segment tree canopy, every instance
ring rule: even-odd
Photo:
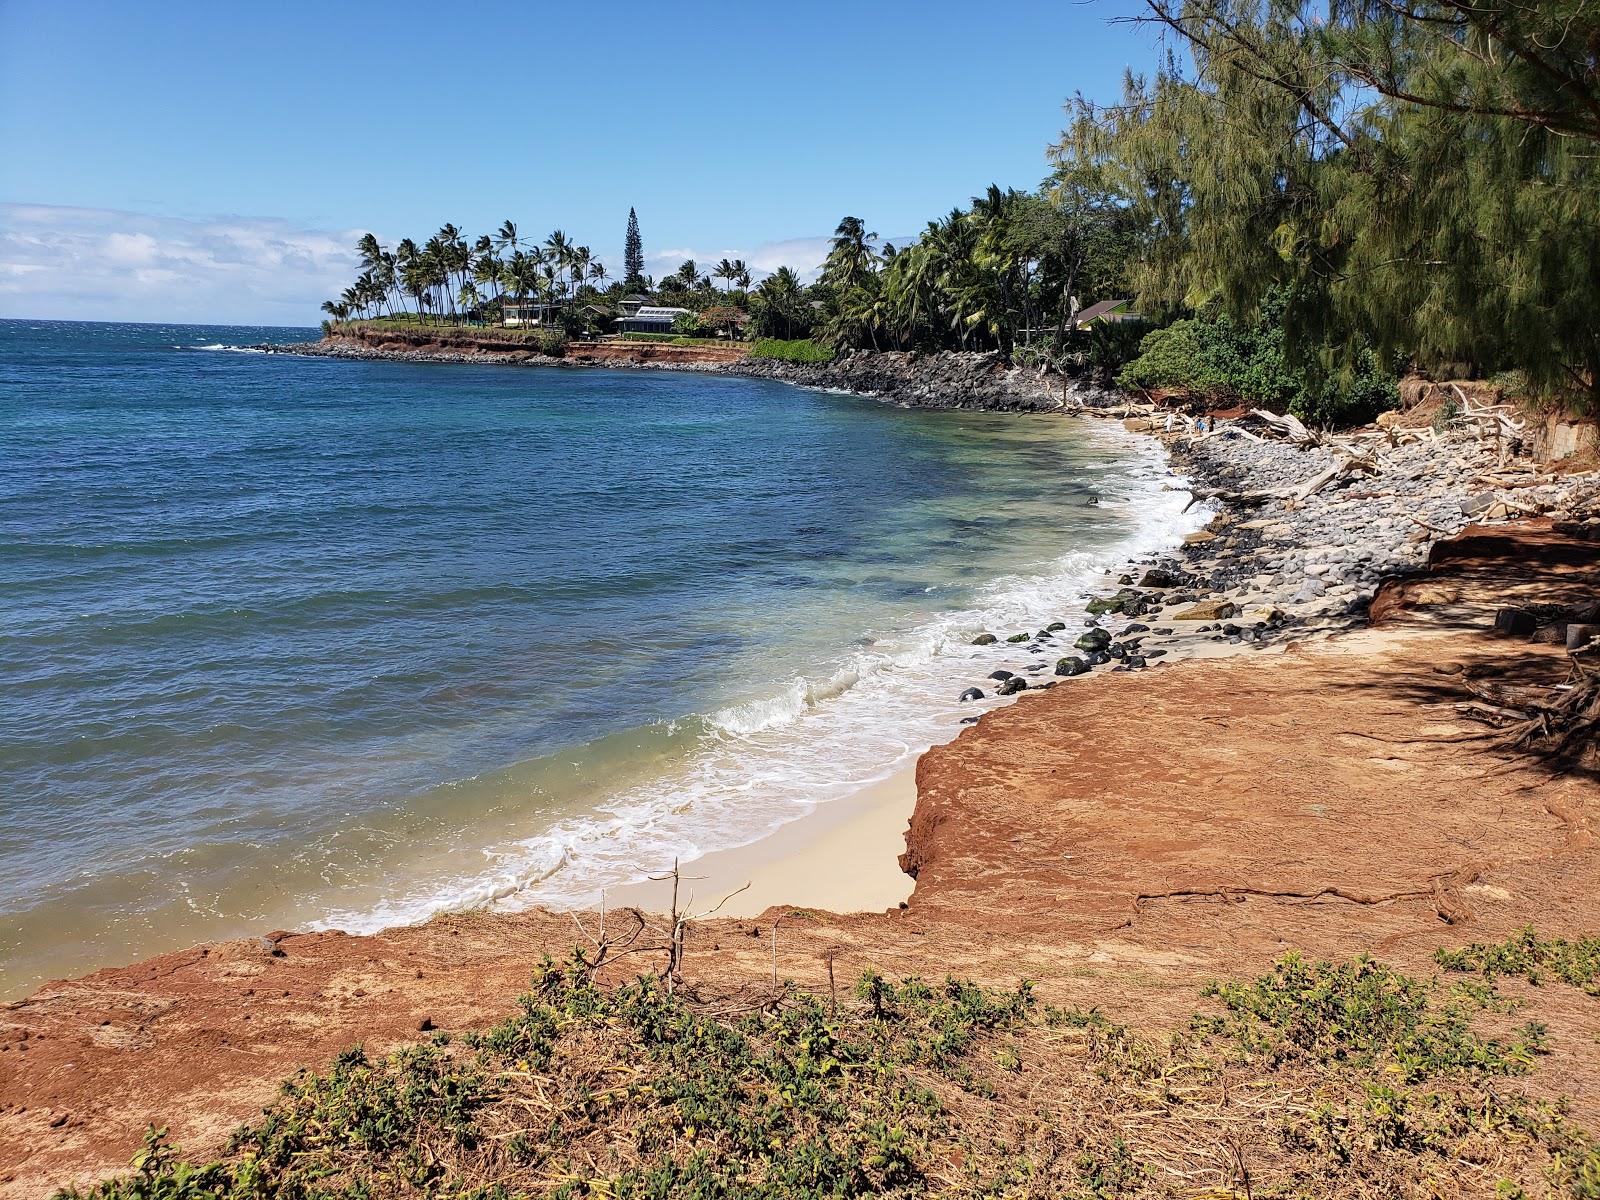
[[[1531,5],[1503,0],[1341,0],[1331,5],[1288,0],[1148,0],[1148,18],[1176,37],[1188,60],[1171,53],[1153,77],[1128,76],[1120,102],[1103,108],[1079,97],[1055,156],[1063,166],[1094,170],[1122,197],[1146,240],[1130,276],[1144,308],[1172,314],[1216,304],[1239,320],[1252,320],[1270,292],[1283,296],[1286,343],[1293,359],[1309,370],[1349,371],[1364,351],[1409,357],[1424,367],[1487,372],[1517,368],[1542,390],[1593,397],[1600,371],[1600,242],[1600,74],[1600,2],[1576,0]]]

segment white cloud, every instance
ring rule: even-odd
[[[193,220],[116,211],[44,205],[0,204],[0,316],[70,319],[309,325],[320,319],[319,304],[348,285],[358,269],[353,247],[364,230],[310,231],[278,219],[233,217]]]
[[[314,325],[321,319],[320,304],[349,286],[359,269],[354,247],[365,229],[309,230],[275,218],[220,217],[198,220],[78,207],[0,203],[0,317],[188,322],[210,324]],[[677,247],[646,255],[646,272],[660,279],[691,257],[707,272],[720,258],[744,259],[757,280],[786,265],[807,281],[814,279],[827,252],[828,237],[801,237],[744,247]],[[603,256],[614,276],[620,271],[621,255]]]

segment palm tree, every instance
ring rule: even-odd
[[[513,221],[507,219],[502,224],[495,237],[495,243],[498,249],[503,253],[517,250],[520,246],[517,227]]]
[[[787,266],[783,266],[763,280],[757,291],[757,299],[765,313],[780,325],[785,338],[792,337],[794,325],[800,313],[803,302],[803,294],[798,276]]]
[[[473,277],[475,282],[487,286],[496,288],[496,295],[491,300],[498,298],[503,278],[504,264],[489,250],[479,254],[475,261]]]
[[[482,297],[474,283],[470,281],[462,283],[457,297],[464,318],[481,304]]]
[[[748,299],[748,292],[752,278],[750,269],[743,259],[734,259],[732,263],[733,273],[730,279],[739,286],[743,298]]]
[[[576,294],[587,275],[589,265],[592,260],[592,254],[588,246],[578,246],[571,251],[569,258],[569,264],[573,280],[573,293]]]
[[[730,285],[738,273],[734,265],[728,258],[724,256],[711,272],[715,277],[727,281]]]
[[[572,253],[572,244],[564,231],[557,229],[550,234],[544,242],[547,277],[546,295],[554,299],[556,295],[555,280],[556,276],[563,275],[569,267]],[[546,312],[541,319],[548,320],[550,316]]]
[[[835,231],[824,266],[823,281],[842,290],[864,286],[882,259],[872,245],[879,235],[867,232],[864,223],[859,217],[847,216],[841,220]]]
[[[405,238],[395,247],[395,260],[397,281],[404,291],[415,298],[418,294],[413,285],[420,276],[416,268],[421,255],[413,239]],[[419,301],[418,320],[422,320]]]
[[[589,278],[597,285],[597,290],[603,290],[603,285],[608,276],[604,263],[598,260],[593,260],[589,267]]]

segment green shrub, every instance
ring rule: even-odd
[[[1544,1029],[1535,1025],[1524,1026],[1509,1042],[1481,1038],[1471,1029],[1468,1011],[1455,1001],[1435,1002],[1432,983],[1402,974],[1364,955],[1345,964],[1309,963],[1293,952],[1278,961],[1270,974],[1248,982],[1214,983],[1206,990],[1228,1010],[1224,1017],[1198,1023],[1205,1032],[1231,1037],[1249,1054],[1266,1056],[1270,1062],[1304,1056],[1320,1062],[1348,1062],[1361,1067],[1383,1066],[1411,1082],[1445,1071],[1467,1071],[1491,1074],[1519,1074],[1527,1071],[1534,1055],[1544,1052]]]
[[[1476,943],[1454,951],[1440,949],[1435,956],[1439,964],[1451,972],[1479,972],[1487,979],[1505,975],[1522,976],[1537,986],[1550,976],[1583,990],[1591,995],[1600,996],[1600,937],[1586,937],[1573,940],[1540,937],[1532,927],[1526,927],[1500,943]]]
[[[798,363],[827,363],[835,357],[836,351],[832,345],[812,339],[800,339],[786,340],[763,337],[753,344],[750,352],[752,357]]]
[[[1293,413],[1310,425],[1333,426],[1360,424],[1395,406],[1398,400],[1396,378],[1370,350],[1361,350],[1352,366],[1325,371],[1320,364],[1294,364],[1286,357],[1284,329],[1286,299],[1281,292],[1268,295],[1256,323],[1243,327],[1225,314],[1211,312],[1180,320],[1145,335],[1134,358],[1117,374],[1118,385],[1131,390],[1184,392],[1207,399]]]
[[[567,339],[566,334],[559,330],[547,328],[540,328],[533,331],[533,341],[540,353],[552,356],[560,356],[564,351]]]

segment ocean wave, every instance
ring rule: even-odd
[[[264,354],[269,352],[259,347],[231,345],[220,343],[180,346],[175,344],[174,349],[184,349],[198,351],[225,352],[251,354]]]
[[[536,836],[489,848],[483,873],[424,886],[367,911],[331,914],[325,925],[359,931],[425,919],[436,912],[486,907],[512,910],[536,904],[555,907],[591,905],[601,892],[710,852],[748,845],[798,817],[888,777],[958,730],[961,719],[1010,701],[991,696],[975,704],[956,702],[957,691],[999,666],[1042,679],[1059,651],[1023,643],[978,648],[970,644],[977,632],[1034,631],[1055,620],[1082,622],[1088,596],[1105,585],[1106,571],[1172,546],[1210,517],[1201,505],[1184,512],[1188,497],[1155,448],[1117,428],[1098,427],[1092,440],[1118,443],[1130,457],[1124,483],[1105,490],[1100,506],[1127,513],[1131,530],[1113,546],[1065,553],[1045,570],[996,579],[966,609],[938,616],[851,654],[837,669],[814,678],[795,678],[768,694],[687,721],[698,742],[682,763],[652,782],[629,788],[584,815],[571,817]]]

